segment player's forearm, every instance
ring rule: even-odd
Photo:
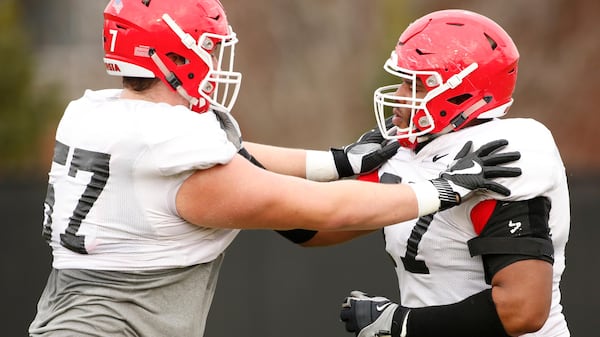
[[[297,149],[273,146],[249,142],[244,141],[244,147],[268,170],[272,172],[304,178],[306,175],[306,151],[302,149]]]
[[[338,181],[330,183],[314,183],[303,180],[299,181],[291,181],[289,177],[281,176],[278,182],[262,184],[263,188],[271,190],[261,194],[261,198],[254,198],[255,206],[245,210],[249,213],[237,213],[241,217],[238,222],[249,228],[256,228],[290,229],[301,228],[319,231],[337,231],[374,229],[410,219],[418,216],[418,203],[415,195],[410,186],[404,185],[381,185],[364,183],[356,181]]]
[[[182,217],[192,223],[207,227],[226,228],[290,230],[298,228],[333,231],[374,229],[417,217],[422,210],[434,212],[440,204],[437,191],[432,186],[430,192],[422,192],[420,197],[411,186],[401,184],[393,185],[374,184],[350,180],[327,183],[316,183],[293,177],[275,174],[257,167],[241,157],[234,159],[228,164],[197,172],[184,182],[177,195],[177,210]]]
[[[303,178],[314,181],[332,181],[340,179],[340,175],[347,177],[355,174],[346,156],[342,150],[337,150],[337,157],[333,151],[328,151],[310,150],[279,147],[249,142],[245,142],[244,147],[264,168],[272,172]],[[383,159],[379,159],[379,164],[383,163]]]

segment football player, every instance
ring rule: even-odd
[[[466,140],[478,146],[499,138],[506,138],[510,144],[506,149],[521,152],[520,166],[523,174],[514,180],[498,179],[513,192],[508,196],[489,191],[472,198],[458,206],[384,228],[385,248],[395,263],[400,293],[399,304],[382,297],[371,297],[359,291],[352,292],[342,305],[341,316],[347,330],[361,337],[516,336],[565,337],[570,335],[561,306],[560,280],[565,267],[565,251],[570,225],[569,197],[565,169],[551,132],[539,122],[529,118],[501,118],[513,103],[512,97],[517,77],[519,53],[510,36],[496,23],[483,15],[463,10],[442,10],[425,15],[412,23],[402,34],[384,69],[398,78],[399,84],[378,88],[374,93],[375,114],[383,138],[396,139],[403,145],[396,155],[376,171],[360,178],[385,184],[418,181],[431,178],[452,163]],[[336,233],[313,232],[300,243],[306,246],[331,244],[352,238],[362,232],[340,234]]]

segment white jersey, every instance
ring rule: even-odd
[[[496,179],[512,191],[508,198],[492,192],[475,196],[457,207],[418,219],[384,228],[386,249],[395,261],[402,304],[409,307],[420,307],[455,303],[490,287],[485,281],[481,256],[470,257],[467,241],[477,236],[470,219],[471,209],[484,199],[510,200],[528,200],[538,196],[549,197],[551,204],[549,223],[554,251],[553,301],[549,318],[540,331],[525,336],[561,337],[570,336],[562,311],[559,283],[565,266],[564,253],[569,231],[570,221],[569,200],[565,170],[551,133],[541,124],[531,119],[512,118],[492,121],[441,136],[428,144],[417,153],[404,149],[380,168],[378,173],[380,180],[384,180],[383,176],[392,174],[401,178],[405,182],[436,178],[440,172],[447,168],[463,145],[469,140],[473,141],[473,150],[495,139],[507,139],[509,143],[501,152],[516,151],[521,152],[521,160],[505,166],[518,166],[523,170],[519,178]]]
[[[118,99],[121,90],[86,91],[83,97],[70,103],[57,129],[55,151],[49,177],[49,183],[45,206],[44,234],[53,250],[53,268],[112,270],[150,270],[183,267],[213,261],[232,241],[240,230],[205,228],[188,223],[177,215],[175,196],[182,183],[194,170],[210,168],[215,165],[228,163],[238,151],[229,140],[213,112],[198,114],[182,106]]]

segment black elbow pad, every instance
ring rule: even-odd
[[[276,230],[276,232],[292,242],[297,244],[301,244],[306,242],[316,235],[317,231],[301,229],[296,229],[292,230]]]

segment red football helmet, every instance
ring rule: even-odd
[[[423,99],[416,96],[416,85],[412,85],[412,96],[398,96],[396,92],[401,84],[386,86],[377,89],[374,94],[375,113],[379,127],[384,137],[391,139],[404,139],[414,144],[421,138],[426,139],[430,135],[445,133],[462,128],[471,120],[498,117],[504,115],[512,103],[512,96],[516,82],[519,53],[510,36],[497,24],[487,17],[466,10],[443,10],[428,14],[409,25],[399,38],[399,42],[384,66],[386,71],[410,83],[422,82],[427,92]],[[405,128],[386,129],[385,120],[394,107],[411,109],[411,116],[409,126]]]
[[[111,0],[104,12],[103,40],[105,55],[104,61],[108,74],[118,76],[152,78],[157,77],[188,100],[193,111],[204,112],[208,110],[209,106],[230,111],[237,97],[242,74],[233,71],[234,49],[237,39],[228,23],[224,9],[218,0],[183,0],[179,1],[159,0]],[[184,64],[177,64],[168,56],[175,56],[185,59]]]

